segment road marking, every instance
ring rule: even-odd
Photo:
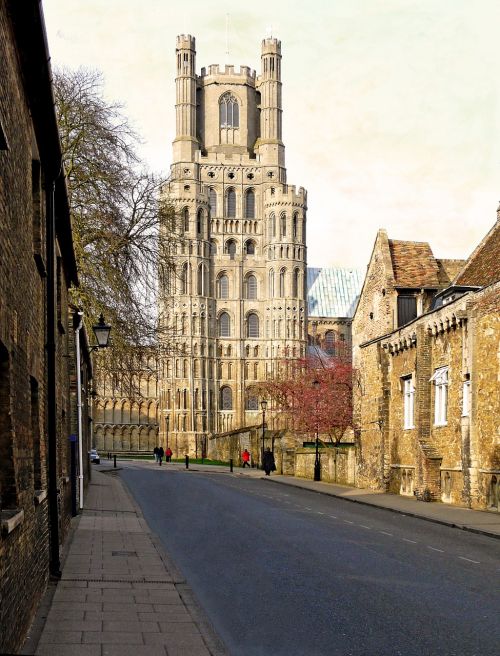
[[[319,511],[317,511],[317,514],[323,515],[326,513]]]
[[[476,561],[465,557],[459,556],[459,558],[468,562],[470,562],[476,564],[480,564],[480,561]]]
[[[428,545],[428,548],[437,552],[444,553],[444,550],[443,550],[436,548],[433,547]]]
[[[410,543],[416,544],[417,542],[418,541],[410,540],[412,539],[402,538],[402,540]]]
[[[309,507],[305,507],[305,510],[309,510],[307,511],[313,510]]]
[[[394,534],[384,531],[378,531],[381,533],[388,536],[392,536]]]
[[[360,525],[362,524],[358,525],[363,528],[371,530],[371,527],[364,525]]]
[[[346,523],[352,524],[355,522],[348,520],[344,520],[346,519],[342,520]]]
[[[337,519],[337,516],[333,515],[330,515],[331,518]]]

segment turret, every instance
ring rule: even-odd
[[[196,58],[195,43],[195,38],[189,35],[178,35],[176,42],[176,137],[174,141],[174,162],[193,161],[195,152],[199,146],[196,136],[196,85],[195,62]]]
[[[262,41],[262,49],[261,60],[262,66],[259,89],[261,96],[261,109],[259,151],[262,163],[284,167],[284,148],[282,140],[281,57],[281,42],[274,38],[267,38]]]

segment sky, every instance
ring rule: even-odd
[[[105,98],[123,103],[124,112],[142,138],[141,155],[154,171],[169,172],[175,128],[175,36],[186,32],[196,37],[197,71],[210,64],[247,65],[260,72],[261,38],[271,35],[282,40],[283,130],[289,183],[305,187],[308,193],[308,265],[366,268],[378,228],[386,228],[389,238],[429,242],[436,257],[466,258],[495,221],[500,197],[500,120],[498,27],[500,23],[499,0],[318,0],[308,3],[291,0],[218,1],[124,0],[43,0],[52,65],[76,68],[83,65],[103,72]]]

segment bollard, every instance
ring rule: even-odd
[[[189,469],[189,456],[187,453],[185,456],[185,465],[186,469]]]
[[[233,470],[233,459],[230,459],[229,463],[230,465],[230,471],[232,474]]]
[[[116,464],[116,454],[113,455],[114,463],[114,467],[115,469],[117,465]]]

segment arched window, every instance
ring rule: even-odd
[[[235,189],[231,188],[227,190],[226,199],[226,218],[236,218],[236,194]]]
[[[285,281],[286,271],[285,269],[281,269],[279,276],[279,297],[284,297],[285,295]]]
[[[228,312],[223,312],[219,317],[219,337],[230,337],[230,318]]]
[[[252,387],[247,390],[246,398],[245,409],[253,411],[259,410],[259,406],[257,393]]]
[[[286,236],[286,215],[284,214],[283,213],[280,217],[280,233],[282,237],[285,236]]]
[[[208,273],[206,265],[201,264],[198,266],[197,279],[197,295],[207,296],[208,280]]]
[[[255,241],[251,240],[248,240],[245,244],[245,251],[247,255],[255,255]]]
[[[231,239],[226,242],[225,249],[226,254],[230,255],[231,259],[235,259],[234,258],[236,254],[236,242],[232,239]]]
[[[225,274],[221,274],[218,279],[217,284],[217,294],[218,298],[224,299],[229,297],[229,277]]]
[[[247,338],[259,338],[259,320],[258,315],[254,313],[250,313],[247,318]]]
[[[216,255],[217,253],[217,243],[215,240],[211,240],[210,245],[210,254],[212,255]]]
[[[296,239],[298,235],[298,214],[296,213],[294,213],[293,218],[293,225],[292,229],[293,233],[293,238]]]
[[[293,283],[292,296],[294,297],[298,297],[299,293],[299,278],[300,274],[299,269],[295,268],[293,275]]]
[[[201,235],[203,231],[203,210],[200,209],[197,214],[197,235]]]
[[[249,274],[246,279],[246,299],[257,299],[257,279],[255,275]]]
[[[219,103],[220,113],[220,128],[239,128],[239,106],[235,97],[229,93],[225,93],[220,99]]]
[[[324,350],[330,355],[335,355],[335,334],[333,330],[329,330],[325,333],[324,342]]]
[[[183,228],[185,232],[188,232],[189,230],[189,212],[188,208],[185,208],[183,212]]]
[[[220,389],[220,404],[221,410],[232,410],[232,391],[230,387],[225,386]]]
[[[274,271],[271,269],[269,272],[268,277],[269,297],[274,297],[275,290],[274,287]]]
[[[215,217],[217,212],[217,194],[214,188],[210,188],[209,191],[209,201],[210,213],[212,217]]]
[[[251,219],[255,218],[255,193],[253,189],[248,189],[245,196],[245,218],[251,218]]]
[[[276,224],[275,215],[271,214],[269,218],[268,229],[268,234],[269,238],[275,237],[276,235]]]
[[[180,280],[180,294],[189,294],[189,285],[188,264],[187,262],[182,265]]]

